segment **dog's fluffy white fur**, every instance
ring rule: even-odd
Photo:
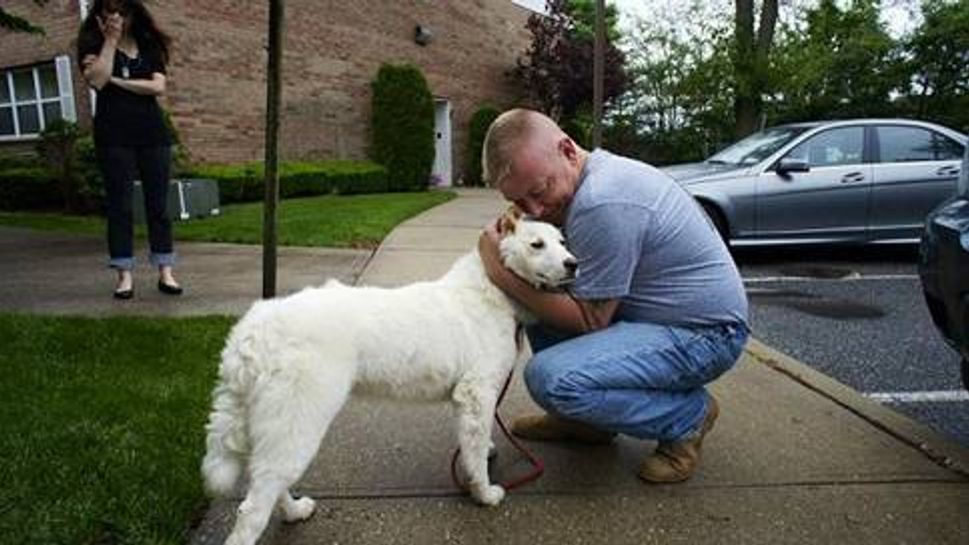
[[[335,281],[276,300],[257,302],[233,328],[222,353],[219,381],[213,395],[213,409],[207,425],[207,452],[201,466],[208,491],[219,496],[229,493],[245,469],[251,481],[227,544],[254,544],[266,526],[274,505],[279,504],[287,521],[303,520],[313,513],[314,501],[307,497],[296,499],[288,491],[310,464],[329,425],[352,392],[416,400],[451,400],[455,410],[462,465],[468,477],[470,493],[480,503],[493,506],[502,500],[505,490],[489,481],[487,462],[493,414],[500,387],[517,359],[516,323],[527,320],[525,311],[488,280],[477,251],[460,258],[441,279],[392,289],[346,286]],[[555,286],[569,281],[575,273],[575,261],[564,246],[560,232],[549,224],[505,218],[500,250],[505,265],[536,286]]]

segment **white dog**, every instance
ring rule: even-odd
[[[310,464],[331,422],[352,392],[416,400],[451,400],[456,411],[458,441],[471,495],[481,504],[496,505],[505,497],[503,488],[490,482],[487,467],[493,415],[499,390],[517,358],[516,325],[529,319],[525,311],[488,280],[477,251],[460,258],[441,279],[392,289],[346,286],[331,280],[322,288],[307,289],[285,298],[256,303],[232,329],[222,353],[219,382],[213,394],[213,409],[207,425],[207,452],[201,465],[207,488],[213,495],[229,494],[245,467],[251,481],[227,544],[254,544],[267,524],[274,505],[279,504],[287,522],[307,519],[316,506],[310,497],[294,498],[288,491]],[[504,216],[500,252],[505,265],[535,286],[556,287],[573,280],[577,262],[564,246],[561,233],[551,225],[508,215]]]

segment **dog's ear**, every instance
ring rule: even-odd
[[[500,220],[501,233],[514,233],[517,223],[522,216],[523,218],[523,213],[519,207],[512,205],[503,215]]]

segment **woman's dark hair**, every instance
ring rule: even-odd
[[[151,52],[160,60],[163,65],[167,65],[169,60],[170,37],[159,28],[142,1],[138,0],[94,0],[80,28],[77,43],[77,59],[79,63],[85,54],[99,52],[104,40],[96,18],[106,12],[119,12],[128,17],[129,33],[137,42],[139,49]]]

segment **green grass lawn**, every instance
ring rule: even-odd
[[[174,544],[186,542],[190,525],[200,517],[206,506],[199,469],[204,446],[204,429],[220,351],[232,319],[220,317],[171,319],[125,317],[106,319],[40,317],[0,314],[0,359],[3,363],[3,378],[0,382],[0,538],[3,543],[33,543],[108,544],[119,543]]]
[[[282,200],[278,210],[278,240],[280,245],[367,248],[375,247],[400,222],[423,211],[453,198],[454,192],[431,192],[341,196],[325,196]],[[185,222],[175,222],[175,240],[262,244],[263,203],[246,203],[223,206],[221,216]],[[66,216],[58,214],[15,213],[0,213],[0,225],[103,235],[105,228],[103,218],[95,216]],[[143,237],[146,229],[139,225],[136,234]]]

